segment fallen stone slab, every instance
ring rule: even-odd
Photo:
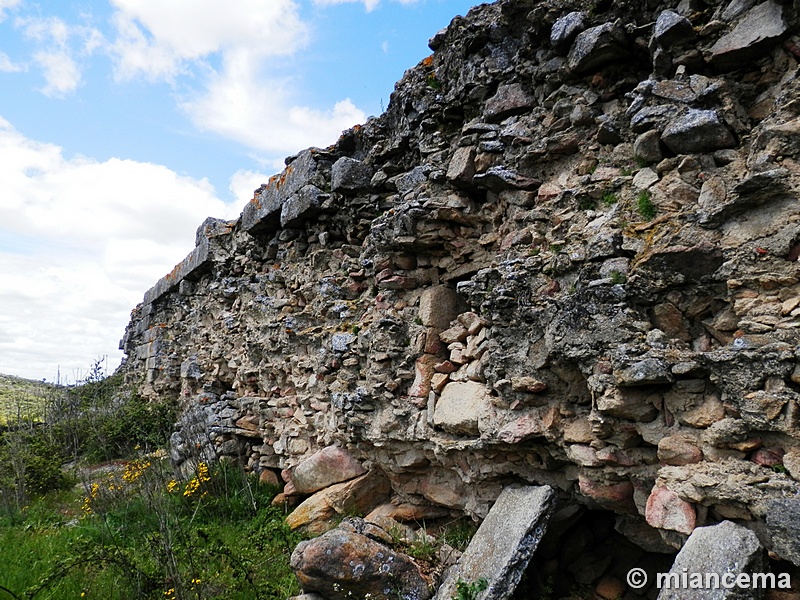
[[[485,591],[478,594],[477,600],[505,600],[511,596],[538,545],[545,533],[547,525],[555,507],[555,492],[548,486],[511,486],[503,490],[457,564],[449,573],[436,594],[436,600],[450,600],[457,595],[457,582],[476,583],[485,578],[487,585]]]
[[[771,539],[773,546],[772,550],[782,558],[787,560],[800,567],[800,498],[779,498],[767,501],[766,520],[767,531]]]
[[[754,573],[762,574],[768,570],[765,551],[755,534],[751,531],[730,521],[724,521],[717,525],[695,529],[677,556],[668,576],[661,583],[658,600],[684,600],[689,597],[693,600],[757,600],[764,597],[765,589],[722,585],[727,581],[735,581],[740,574],[747,574],[748,581]],[[684,585],[683,577],[691,584],[691,577],[701,573],[703,580],[701,585]],[[712,584],[715,577],[720,581],[717,587],[705,585],[707,575]]]

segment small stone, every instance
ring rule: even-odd
[[[656,172],[649,168],[643,168],[637,172],[632,181],[634,187],[638,190],[644,190],[649,188],[659,181],[659,177]]]
[[[485,111],[486,120],[490,122],[498,122],[510,116],[526,112],[536,105],[536,99],[525,91],[519,83],[500,85],[495,95],[486,102]]]
[[[654,130],[650,130],[638,136],[634,143],[633,151],[635,157],[649,164],[656,164],[664,158],[664,154],[662,148],[660,132]]]
[[[446,330],[458,313],[459,299],[457,293],[451,288],[443,285],[425,289],[420,297],[419,313],[419,317],[423,325],[441,330]]]
[[[458,186],[464,186],[471,187],[473,178],[475,174],[475,161],[476,151],[473,146],[467,146],[463,147],[459,147],[454,153],[449,164],[446,174],[446,178]]]
[[[676,435],[668,436],[661,439],[658,444],[658,458],[663,464],[677,466],[699,463],[703,460],[703,454],[696,439],[686,435]]]
[[[635,363],[628,367],[615,372],[616,379],[619,386],[633,386],[652,385],[670,383],[673,378],[667,367],[661,360],[654,358],[648,358]]]
[[[451,382],[446,385],[435,407],[433,418],[434,426],[453,434],[473,436],[478,434],[478,421],[480,413],[489,406],[489,397],[487,388],[481,383],[468,381],[466,382]]]
[[[330,485],[352,479],[366,473],[364,467],[346,450],[337,446],[328,446],[303,461],[292,470],[290,476],[296,493],[303,494],[313,493]]]
[[[547,384],[533,377],[513,377],[511,380],[512,390],[516,392],[525,392],[536,393],[544,391],[548,388]]]
[[[601,579],[595,586],[594,591],[596,599],[601,600],[620,600],[624,595],[626,588],[624,583],[620,580],[614,577],[606,576]]]
[[[511,444],[516,444],[534,437],[543,436],[545,429],[542,420],[533,415],[526,415],[504,426],[498,433],[498,439],[504,443]]]
[[[587,474],[581,472],[578,479],[580,493],[587,498],[591,499],[603,508],[623,514],[633,514],[637,512],[634,501],[634,487],[630,481],[615,482],[591,479]]]

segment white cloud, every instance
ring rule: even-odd
[[[240,0],[224,3],[214,0],[111,0],[117,10],[115,18],[118,35],[112,50],[117,62],[116,75],[121,80],[141,75],[153,79],[171,79],[183,71],[192,61],[201,61],[215,54],[244,53],[254,59],[289,55],[303,47],[307,41],[307,28],[300,18],[294,0]],[[176,25],[176,15],[180,15],[180,24]]]
[[[6,18],[5,11],[6,9],[13,8],[21,4],[22,0],[0,0],[0,23]]]
[[[73,26],[57,17],[21,17],[16,20],[16,26],[23,29],[25,36],[37,43],[40,49],[32,55],[33,63],[41,68],[46,83],[40,90],[43,94],[53,97],[63,97],[77,89],[82,80],[81,69],[75,58],[89,55],[104,44],[103,36],[97,29],[81,26]]]
[[[247,63],[238,64],[228,64],[222,74],[211,77],[205,95],[184,102],[182,106],[199,128],[215,132],[258,150],[273,153],[283,153],[295,151],[310,146],[323,146],[335,142],[343,130],[366,120],[366,114],[358,108],[348,99],[337,102],[332,109],[325,112],[294,104],[288,82],[272,82],[268,84],[257,79]]]
[[[264,183],[268,182],[269,176],[260,172],[256,172],[248,170],[238,170],[231,178],[229,189],[232,195],[239,200],[249,200],[253,198],[254,192]],[[282,168],[276,168],[274,172],[279,172]]]
[[[34,62],[42,68],[46,84],[41,90],[43,94],[53,97],[62,97],[76,89],[81,81],[81,73],[76,63],[67,52],[39,52],[33,55]]]
[[[206,217],[235,218],[242,208],[218,201],[209,182],[180,176],[163,166],[118,159],[99,162],[83,158],[66,159],[59,147],[27,139],[0,117],[0,178],[3,182],[3,193],[0,197],[0,301],[0,371],[35,378],[54,378],[59,365],[63,374],[87,368],[94,359],[107,354],[114,369],[122,354],[116,349],[129,318],[129,311],[142,299],[143,293],[191,251],[196,228]]]
[[[167,4],[160,0],[114,0],[118,37],[111,48],[116,60],[115,75],[119,81],[139,76],[149,79],[175,82],[179,76],[190,75],[198,85],[190,92],[182,94],[180,105],[199,129],[215,133],[259,151],[285,155],[312,145],[324,145],[334,142],[343,130],[365,120],[367,115],[345,98],[326,110],[309,108],[297,101],[296,79],[276,75],[283,60],[306,47],[309,37],[308,27],[300,18],[295,0],[245,0],[224,4],[214,0],[176,0]],[[175,25],[175,13],[181,14],[180,28]]]
[[[380,5],[380,0],[313,0],[315,5],[322,6],[326,6],[350,3],[363,3],[367,12],[371,12]],[[404,5],[408,5],[417,3],[420,0],[393,0]]]
[[[15,64],[7,54],[3,52],[0,52],[0,72],[10,73],[15,72],[21,72],[26,70],[25,65]]]

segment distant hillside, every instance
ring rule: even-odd
[[[7,375],[0,374],[0,426],[19,418],[32,418],[38,420],[43,418],[46,403],[60,387],[53,384]]]

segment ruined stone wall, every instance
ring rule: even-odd
[[[155,285],[135,310],[123,340],[126,379],[146,396],[175,398],[183,412],[171,445],[176,463],[198,457],[236,456],[256,473],[291,469],[317,450],[333,445],[345,448],[368,469],[380,468],[389,478],[394,504],[435,512],[443,508],[481,517],[510,482],[549,483],[566,498],[619,513],[618,529],[647,548],[678,547],[694,527],[730,518],[746,524],[783,558],[798,559],[776,541],[768,516],[800,490],[800,265],[800,107],[798,2],[772,0],[560,1],[501,0],[477,7],[431,38],[433,53],[398,81],[386,113],[348,131],[329,149],[312,148],[288,159],[286,170],[259,188],[236,222],[208,220],[198,230],[197,247],[173,272]]]

